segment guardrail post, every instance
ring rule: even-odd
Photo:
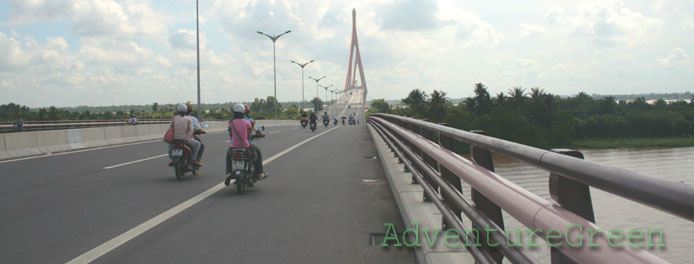
[[[589,187],[588,185],[569,179],[550,172],[549,183],[550,194],[553,200],[559,204],[564,208],[582,217],[591,222],[595,223],[595,219]],[[551,251],[551,264],[567,264],[576,263],[552,246]],[[583,154],[579,151],[568,149],[552,149],[553,152],[581,159],[584,159]]]
[[[502,216],[501,208],[475,189],[471,187],[471,197],[476,207],[485,214],[502,229],[504,229],[503,214]],[[485,149],[471,145],[470,149],[471,157],[474,162],[490,171],[494,172],[494,167],[491,152]],[[495,247],[487,247],[488,244],[486,236],[480,236],[480,242],[482,243],[483,247],[497,263],[501,263],[503,259],[503,254]],[[478,134],[487,135],[486,131],[480,130],[473,130],[470,132]],[[482,230],[487,227],[477,227]],[[500,243],[506,243],[506,241],[497,241]]]
[[[458,176],[454,174],[444,167],[439,166],[440,173],[443,180],[449,183],[457,190],[462,194],[463,193],[462,189],[461,180]],[[452,201],[452,197],[440,191],[444,203],[451,208],[458,218],[462,220],[461,214],[462,210],[458,207],[456,203]],[[455,140],[439,133],[438,136],[439,145],[453,152],[454,150]],[[444,217],[442,220],[442,229],[446,230],[452,225],[446,222]],[[441,123],[441,125],[448,126],[444,123]]]

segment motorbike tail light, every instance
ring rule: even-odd
[[[246,156],[244,155],[232,155],[232,159],[235,160],[246,160]]]

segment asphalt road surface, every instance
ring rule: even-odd
[[[243,195],[237,194],[233,186],[217,188],[223,180],[228,136],[224,134],[203,135],[203,140],[207,148],[203,157],[204,166],[197,176],[188,175],[181,181],[177,181],[165,155],[166,145],[161,142],[148,142],[0,163],[0,263],[63,263],[73,260],[94,259],[95,263],[409,263],[415,262],[413,251],[406,249],[388,249],[372,245],[371,234],[385,233],[384,223],[391,222],[403,226],[379,160],[371,158],[376,155],[369,133],[363,123],[359,126],[320,127],[316,132],[301,128],[297,125],[268,127],[267,137],[257,141],[267,162],[265,168],[270,176]],[[200,196],[199,202],[190,202]]]

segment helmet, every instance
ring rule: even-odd
[[[182,113],[186,113],[187,111],[187,106],[184,104],[179,104],[177,107],[177,112]]]
[[[190,102],[186,102],[185,104],[187,108],[187,113],[190,113],[188,114],[192,113],[193,110],[192,105]]]
[[[240,104],[236,104],[232,107],[232,111],[238,113],[243,113],[245,112],[245,108],[244,105]]]
[[[243,104],[244,108],[245,106],[245,112],[243,113],[248,114],[250,112],[250,108],[247,104]]]

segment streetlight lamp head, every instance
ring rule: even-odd
[[[314,62],[314,60],[312,60],[308,63],[313,62]]]
[[[290,30],[289,30],[284,33],[286,34],[291,32],[291,30]]]
[[[265,34],[263,32],[259,31],[256,32],[259,34]]]

